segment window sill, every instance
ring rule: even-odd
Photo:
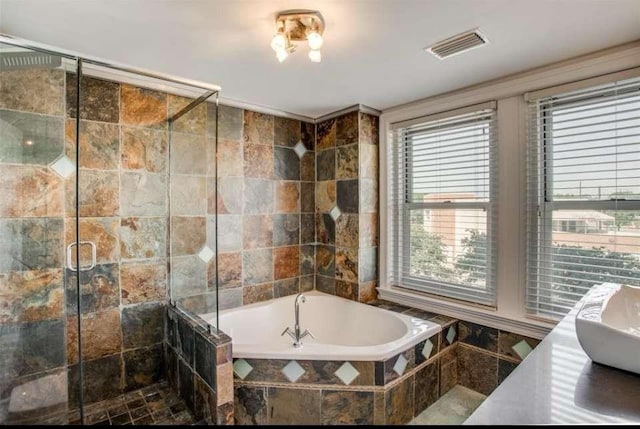
[[[439,299],[397,287],[379,287],[378,292],[379,298],[399,304],[432,312],[502,330],[540,339],[547,335],[557,323],[540,320],[525,318],[513,318],[501,316],[494,310],[482,309],[478,307],[457,302]]]

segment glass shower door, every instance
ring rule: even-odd
[[[67,291],[76,287],[67,277],[65,286],[65,237],[77,241],[68,221],[74,214],[68,203],[75,193],[76,163],[67,150],[69,128],[75,128],[75,120],[66,118],[65,72],[77,70],[76,59],[0,44],[0,386],[0,424],[68,423],[68,365],[70,357],[79,350],[68,326],[72,317],[68,317],[69,304]]]

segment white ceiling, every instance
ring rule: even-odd
[[[8,34],[106,59],[220,85],[223,97],[307,116],[316,117],[358,103],[382,109],[626,42],[640,39],[640,0],[263,0],[0,0],[0,30]],[[308,59],[306,46],[279,65],[269,46],[276,12],[295,8],[319,9],[324,16],[326,25],[322,64],[313,64]],[[422,50],[426,45],[478,26],[490,41],[490,45],[441,62]]]

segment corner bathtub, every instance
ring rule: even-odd
[[[302,348],[294,348],[292,339],[288,335],[280,336],[286,326],[294,328],[294,295],[223,311],[219,315],[219,327],[232,338],[234,358],[269,359],[327,360],[376,361],[389,358],[402,352],[439,332],[441,327],[434,323],[316,291],[305,292],[306,303],[300,303],[300,330],[309,329],[316,338],[304,337]],[[207,321],[207,315],[200,316]]]

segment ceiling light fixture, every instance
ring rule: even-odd
[[[310,49],[309,53],[309,57],[312,62],[321,62],[321,54],[320,50],[323,45],[324,20],[318,11],[306,10],[288,10],[278,14],[276,20],[276,26],[277,30],[271,42],[271,47],[276,53],[276,57],[279,62],[283,62],[288,56],[296,50],[296,46],[292,42],[307,42]]]

